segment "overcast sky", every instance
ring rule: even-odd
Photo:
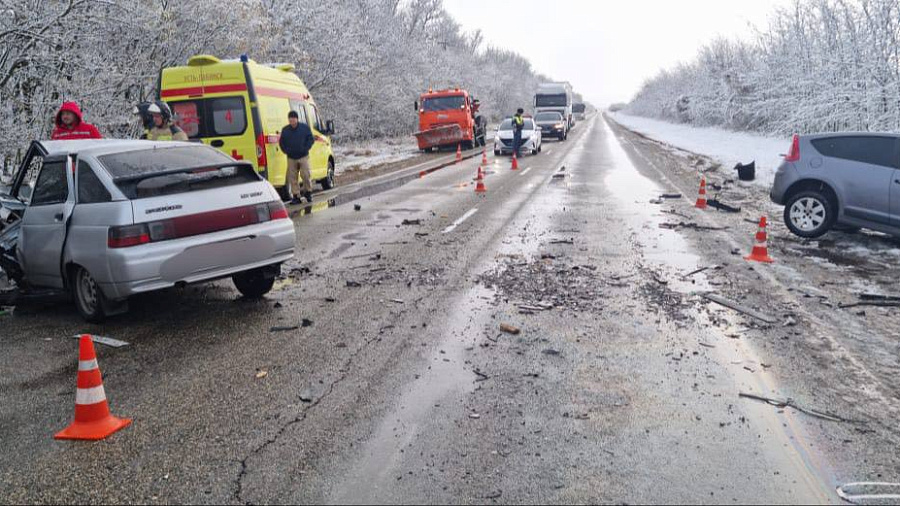
[[[493,0],[445,0],[445,7],[466,30],[482,29],[488,44],[514,50],[527,57],[537,70],[557,80],[567,80],[588,100],[598,105],[629,101],[645,79],[654,75],[660,70],[691,60],[701,46],[717,37],[750,37],[749,25],[765,27],[776,7],[790,5],[792,0]]]

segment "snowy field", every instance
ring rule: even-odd
[[[347,171],[362,171],[386,164],[393,163],[415,157],[420,154],[415,139],[412,135],[399,137],[385,138],[370,141],[352,142],[347,144],[335,145],[336,169],[337,174]]]
[[[755,184],[769,188],[774,180],[774,174],[782,160],[781,155],[787,152],[790,147],[790,139],[774,138],[736,132],[715,128],[703,128],[617,113],[608,113],[612,119],[629,129],[656,140],[687,151],[709,156],[727,168],[733,167],[739,163],[748,163],[755,160],[757,169]]]

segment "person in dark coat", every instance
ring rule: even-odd
[[[512,120],[512,124],[514,131],[514,139],[513,144],[515,156],[518,158],[520,149],[522,142],[522,134],[524,127],[524,116],[523,118],[524,110],[520,107]]]
[[[305,124],[299,121],[299,114],[295,111],[291,111],[288,116],[289,124],[282,129],[279,144],[281,149],[287,157],[288,162],[287,175],[287,182],[293,197],[290,203],[295,205],[301,203],[299,179],[303,181],[303,196],[312,204],[312,187],[310,171],[309,154],[315,142],[311,129]]]

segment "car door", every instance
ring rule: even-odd
[[[900,168],[900,139],[894,136],[853,135],[823,138],[811,141],[816,150],[826,157],[824,161],[824,172],[834,185],[840,199],[843,213],[846,217],[887,225],[891,224],[891,185],[895,171]]]
[[[327,177],[328,154],[328,148],[330,145],[330,140],[322,133],[324,130],[324,125],[320,119],[316,106],[312,104],[307,104],[309,121],[308,125],[310,126],[315,140],[315,143],[310,153],[310,160],[311,176],[313,180],[319,180]]]
[[[66,237],[67,222],[74,208],[74,186],[71,156],[66,155],[55,155],[45,157],[35,182],[33,191],[23,217],[18,248],[18,256],[27,280],[33,285],[57,288],[63,288],[62,265],[62,253]]]

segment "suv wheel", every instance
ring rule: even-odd
[[[815,190],[798,192],[787,201],[784,212],[784,219],[787,226],[794,234],[806,238],[817,238],[828,232],[834,225],[837,215],[836,206],[827,195]]]
[[[275,275],[268,275],[264,269],[261,268],[236,274],[232,278],[235,286],[241,294],[250,299],[257,299],[262,297],[269,292],[270,292],[274,285],[275,279]]]
[[[327,174],[326,178],[321,181],[321,185],[324,190],[329,190],[333,189],[335,185],[334,180],[334,162],[329,159]]]
[[[89,273],[83,267],[76,267],[73,278],[72,292],[78,311],[87,322],[92,323],[100,323],[104,321],[106,316],[104,310],[105,296],[99,286]]]

